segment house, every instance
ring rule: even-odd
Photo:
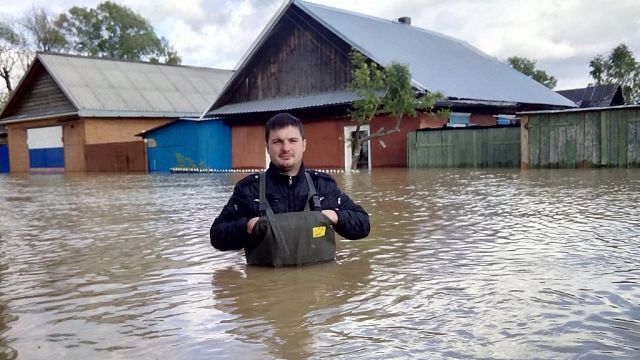
[[[265,149],[261,140],[265,121],[276,112],[287,111],[303,119],[308,142],[305,158],[305,166],[317,168],[350,168],[350,138],[356,129],[349,117],[349,107],[356,95],[346,90],[351,74],[349,55],[351,48],[356,49],[373,61],[383,66],[396,62],[406,64],[412,75],[412,83],[418,93],[440,91],[447,97],[437,106],[449,108],[458,119],[469,124],[494,125],[498,114],[514,115],[516,111],[573,108],[574,103],[515,70],[464,42],[438,33],[412,26],[409,18],[387,20],[298,0],[290,0],[278,11],[239,63],[236,71],[219,96],[202,116],[220,117],[232,128],[232,168],[252,168],[265,166]],[[363,167],[406,167],[406,133],[420,127],[421,118],[404,120],[400,132],[369,143]],[[392,127],[392,119],[382,116],[372,122],[372,128],[362,128],[368,133]],[[422,126],[444,126],[447,120],[422,118]]]
[[[7,127],[11,172],[50,171],[82,172],[87,171],[147,171],[144,140],[135,135],[143,131],[172,122],[182,117],[199,116],[219,93],[233,71],[198,67],[179,66],[46,53],[39,53],[0,114],[0,123]]]
[[[172,168],[199,168],[227,170],[231,168],[231,138],[230,129],[221,120],[215,119],[183,118],[137,134],[144,138],[147,150],[148,172],[170,172]]]
[[[604,85],[599,85],[582,88],[570,89],[557,91],[557,93],[576,103],[580,108],[603,107],[607,107],[624,105],[625,103],[621,85],[616,84],[608,84]]]

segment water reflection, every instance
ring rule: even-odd
[[[212,282],[215,307],[232,317],[220,324],[229,328],[228,332],[236,335],[243,348],[246,344],[261,345],[275,359],[306,359],[326,347],[316,339],[322,335],[318,328],[333,325],[343,312],[350,307],[349,302],[361,293],[369,275],[366,264],[346,261],[339,263],[329,263],[303,267],[274,269],[255,267],[248,267],[241,269],[222,269],[214,272]],[[235,351],[228,353],[229,357],[236,357]]]
[[[170,175],[68,175],[0,176],[0,359],[99,358],[270,358],[277,359],[338,358],[486,358],[497,359],[566,358],[635,358],[640,348],[640,207],[640,173],[637,169],[528,171],[479,169],[418,170],[376,169],[370,174],[335,174],[338,184],[371,213],[372,227],[370,238],[360,241],[338,241],[338,262],[299,268],[273,269],[246,267],[241,252],[215,252],[208,243],[208,229],[242,174]]]

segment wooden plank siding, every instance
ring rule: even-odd
[[[520,139],[528,139],[527,149],[522,151],[523,157],[521,167],[526,168],[552,168],[607,167],[636,167],[640,165],[640,146],[638,138],[640,134],[640,110],[636,107],[594,110],[590,111],[568,111],[553,113],[530,113],[523,116],[521,122],[523,134]]]
[[[409,132],[407,142],[408,167],[412,168],[459,167],[518,167],[520,163],[520,127],[493,127],[492,128],[432,130]]]
[[[281,21],[262,47],[235,82],[235,86],[220,103],[227,104],[256,100],[292,96],[297,96],[344,89],[350,79],[350,61],[348,55],[351,47],[335,35],[325,29],[312,18],[296,9]]]
[[[62,114],[76,111],[76,109],[58,86],[54,80],[41,66],[36,73],[32,88],[27,92],[25,92],[19,102],[11,113],[7,114],[10,116],[14,114],[19,114],[23,117],[32,117],[49,115],[54,114]]]

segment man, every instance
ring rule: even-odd
[[[306,172],[303,163],[303,154],[306,148],[303,125],[299,119],[287,113],[280,113],[269,119],[265,127],[266,148],[271,160],[269,167],[264,174],[264,185],[266,201],[262,207],[260,200],[260,174],[254,174],[246,177],[238,182],[230,199],[212,225],[210,235],[212,246],[220,250],[236,250],[244,248],[249,262],[249,253],[258,247],[274,225],[269,223],[264,215],[266,207],[272,214],[295,213],[301,212],[313,206],[315,211],[320,211],[338,234],[348,239],[360,239],[369,235],[370,227],[368,214],[339,189],[332,177],[327,174],[319,172]],[[318,195],[311,199],[313,189]],[[308,183],[307,179],[312,179],[312,184]],[[284,232],[288,231],[285,226]]]

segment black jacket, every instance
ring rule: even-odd
[[[259,216],[259,174],[252,174],[239,181],[235,186],[233,194],[221,213],[214,221],[210,230],[210,237],[212,246],[220,250],[235,250],[244,248],[252,240],[246,230],[247,221],[251,218]],[[338,217],[338,221],[334,228],[338,234],[348,239],[360,239],[366,237],[370,230],[369,216],[363,208],[355,203],[339,189],[333,178],[329,175],[321,172],[309,171],[321,201],[321,210],[330,209],[336,211]],[[297,176],[282,175],[271,165],[266,172],[266,198],[275,213],[304,211],[309,190],[302,166]],[[309,207],[314,210],[312,202]]]

